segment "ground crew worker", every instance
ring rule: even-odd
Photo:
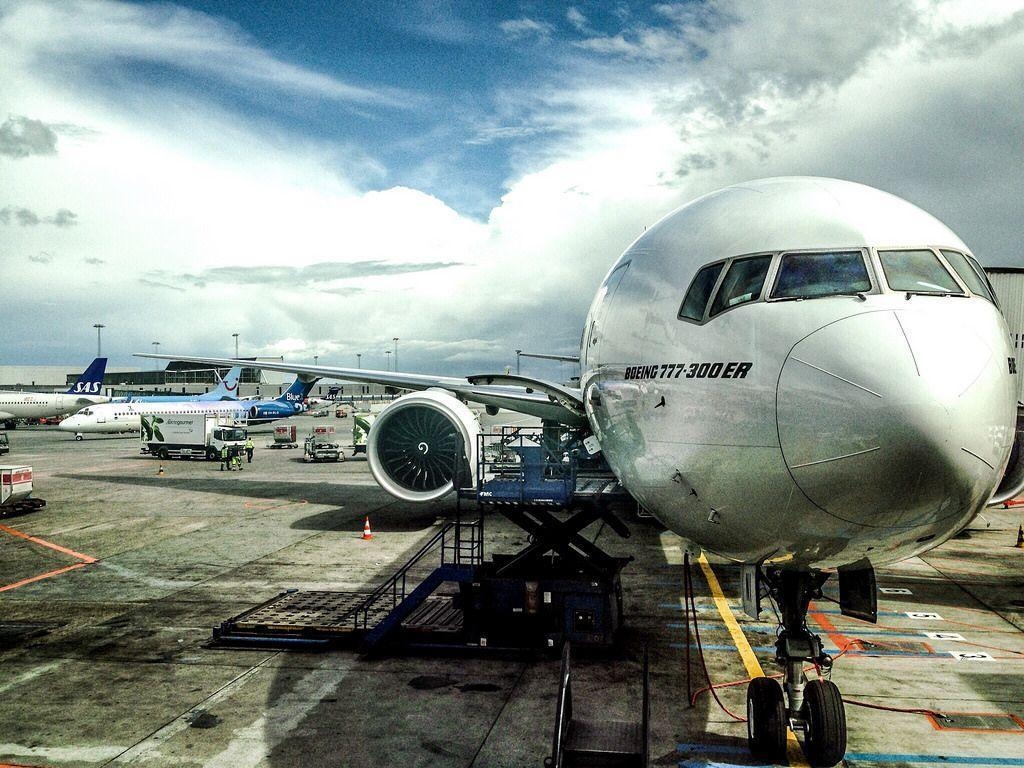
[[[229,461],[229,453],[228,448],[225,444],[220,451],[220,470],[223,471],[226,467],[230,468],[228,463]]]
[[[242,469],[241,454],[241,449],[237,446],[232,446],[232,461],[233,467],[239,471],[243,470]]]
[[[253,456],[254,450],[254,444],[251,438],[252,437],[248,437],[245,443],[245,449],[247,456],[247,463],[252,463]]]

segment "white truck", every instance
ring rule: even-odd
[[[46,502],[41,499],[30,498],[33,490],[33,471],[31,466],[0,466],[0,516],[34,510],[45,506]]]
[[[248,436],[245,428],[236,425],[233,419],[220,414],[189,414],[155,413],[141,415],[141,452],[163,459],[176,458],[218,459],[224,446],[242,451]]]

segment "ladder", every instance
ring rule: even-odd
[[[544,760],[545,768],[648,768],[649,702],[649,667],[647,648],[644,648],[642,709],[640,721],[605,720],[601,721],[583,719],[574,716],[571,680],[570,643],[563,645],[552,754]]]

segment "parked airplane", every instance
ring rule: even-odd
[[[59,430],[74,432],[76,440],[82,440],[85,433],[120,433],[141,431],[141,414],[160,413],[215,413],[233,417],[250,425],[260,424],[295,415],[307,410],[305,399],[318,378],[299,376],[286,392],[274,400],[194,401],[162,402],[112,402],[85,408],[59,423]]]
[[[206,393],[194,395],[151,395],[133,396],[121,398],[115,398],[112,402],[155,403],[191,402],[203,402],[229,400],[238,400],[238,385],[242,370],[242,366],[233,366],[220,382],[217,387]]]
[[[841,695],[830,680],[807,680],[802,669],[808,662],[827,669],[832,661],[806,623],[808,604],[837,570],[842,611],[875,620],[874,568],[933,549],[967,524],[994,496],[1022,490],[1007,472],[1011,448],[1022,439],[1016,427],[1016,370],[1008,330],[983,271],[964,243],[942,223],[906,201],[861,184],[803,176],[742,183],[704,196],[669,214],[632,243],[608,273],[592,302],[581,339],[581,387],[507,374],[449,377],[263,362],[268,369],[418,390],[394,400],[378,416],[367,439],[370,468],[383,489],[402,499],[429,501],[451,491],[454,459],[430,448],[460,438],[474,468],[477,425],[464,400],[529,413],[594,436],[623,487],[666,526],[699,546],[742,564],[744,608],[755,617],[765,596],[777,604],[781,626],[776,649],[786,683],[759,677],[747,687],[749,744],[760,757],[784,760],[787,726],[804,732],[804,750],[812,765],[832,765],[846,753],[846,722]],[[232,359],[142,354],[146,356],[228,365]]]
[[[107,402],[111,399],[100,395],[107,358],[98,357],[94,359],[73,385],[63,393],[13,392],[0,391],[0,419],[9,430],[15,428],[17,419],[27,418],[34,419],[55,417],[77,411],[88,405]]]

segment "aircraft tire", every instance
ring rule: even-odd
[[[84,439],[83,436],[84,435],[78,434],[75,435],[75,440],[77,441],[81,441]]]
[[[836,685],[830,681],[820,680],[808,681],[804,693],[805,699],[803,713],[807,723],[804,751],[810,765],[819,768],[834,765],[842,761],[846,751],[847,733],[845,711],[841,695]]]
[[[775,679],[764,677],[757,677],[750,681],[747,690],[747,721],[749,749],[753,755],[775,762],[785,762],[787,718],[782,688]]]
[[[158,457],[162,460],[168,460],[169,454],[167,448],[160,448],[158,452]]]

